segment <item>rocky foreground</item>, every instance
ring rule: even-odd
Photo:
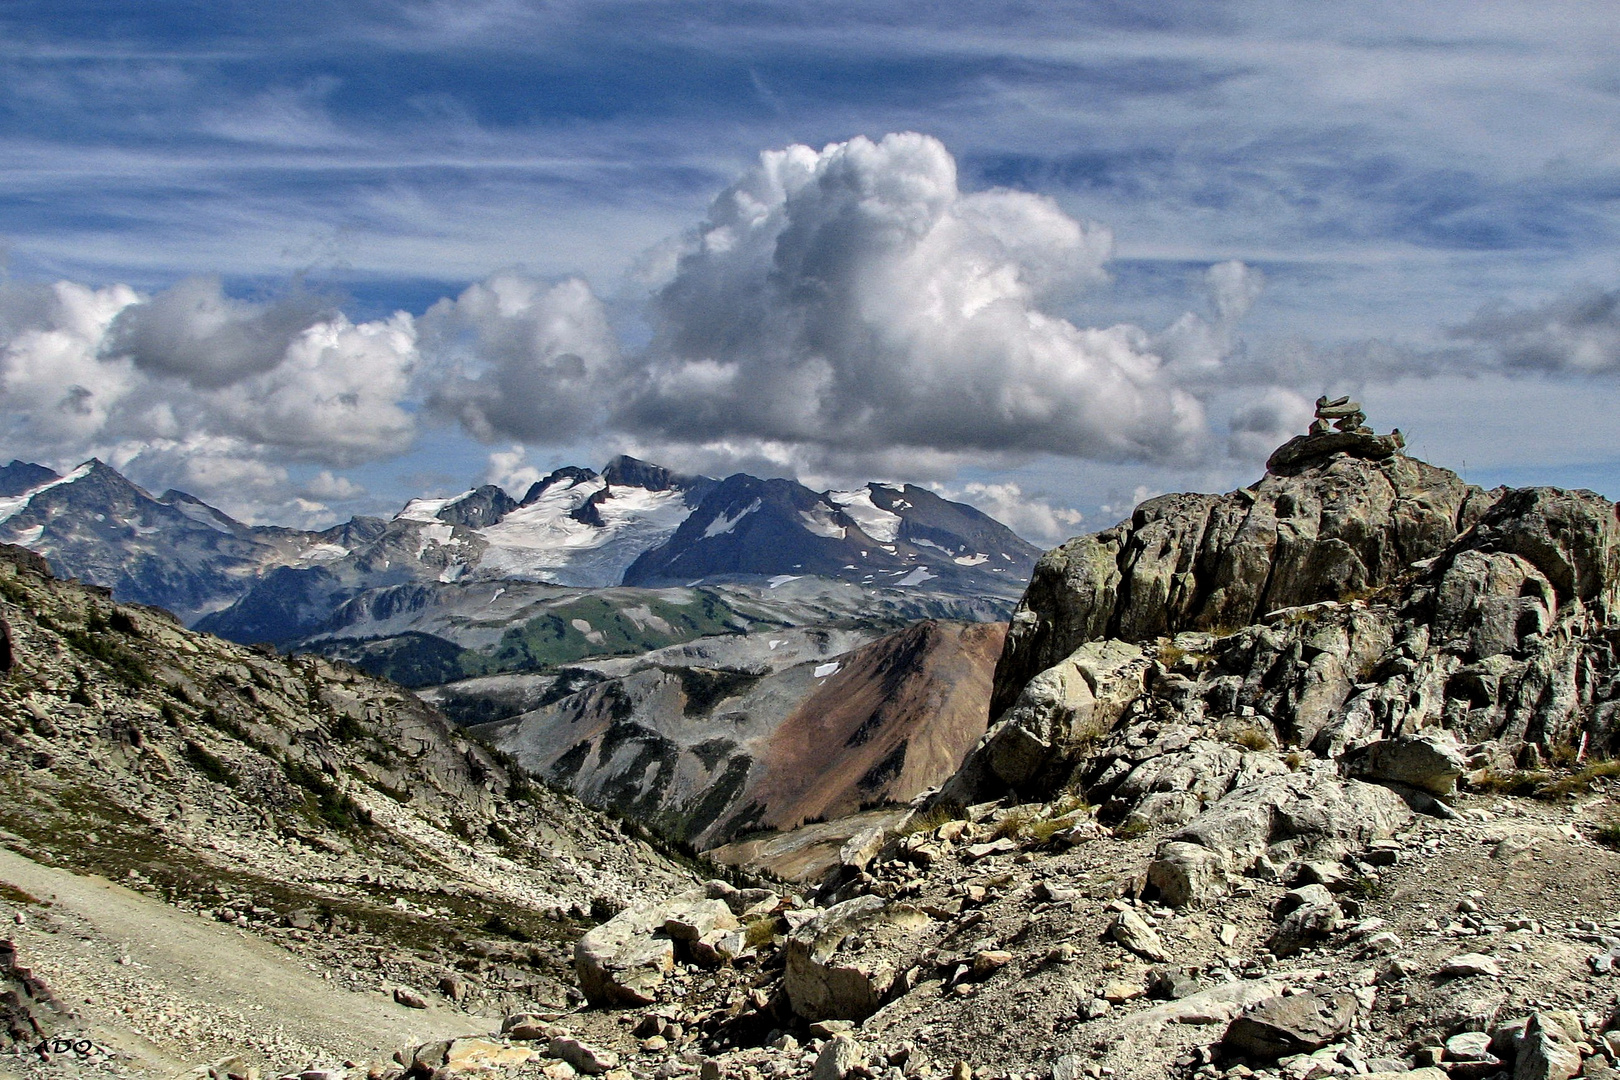
[[[473,784],[366,770],[366,753],[344,753],[326,782],[370,809],[373,832],[306,832],[322,801],[248,801],[223,828],[177,815],[169,774],[147,773],[145,824],[120,832],[120,845],[171,828],[221,877],[249,875],[257,858],[327,894],[384,903],[397,893],[428,934],[410,947],[352,949],[382,932],[343,919],[294,921],[269,903],[197,905],[246,932],[309,948],[330,978],[392,986],[464,1010],[462,1039],[437,1028],[389,1056],[258,1048],[221,1062],[202,1044],[187,1061],[225,1075],[455,1076],[867,1080],[1073,1080],[1078,1077],[1504,1077],[1520,1080],[1614,1075],[1620,1052],[1620,806],[1614,718],[1620,527],[1613,505],[1588,492],[1481,490],[1400,453],[1399,439],[1345,431],[1295,440],[1260,482],[1237,493],[1153,499],[1117,528],[1074,540],[1044,557],[1012,625],[994,686],[993,723],[943,789],[904,809],[810,827],[821,850],[843,837],[833,858],[794,864],[812,879],[753,887],[693,877],[555,796],[510,797],[515,776],[403,699],[364,722],[409,715],[447,779],[473,760],[494,773]],[[33,626],[9,591],[5,611],[21,641],[8,774],[60,785],[6,822],[8,845],[43,860],[71,849],[28,819],[54,813],[93,770],[47,762],[126,711],[93,699],[101,673],[68,630],[117,613],[93,598]],[[234,701],[259,683],[248,672],[213,682],[168,725],[160,705],[142,735],[219,814],[258,770],[199,719],[206,700]],[[472,873],[503,919],[539,912],[531,956],[444,913]],[[345,743],[324,711],[295,744],[254,726],[245,745],[278,767]],[[509,986],[505,970],[555,971],[570,942],[571,984]],[[445,846],[464,792],[482,807],[471,840]],[[29,931],[61,910],[7,892],[7,907]],[[184,638],[224,671],[261,662],[241,650]],[[73,968],[13,975],[20,1004]],[[124,613],[151,647],[179,648],[145,612]],[[331,845],[363,853],[364,878],[342,877]],[[189,737],[238,778],[234,788],[183,747]],[[420,800],[373,799],[378,783],[423,788]],[[315,669],[323,702],[328,678],[387,694],[337,668]],[[465,974],[463,1007],[454,979],[424,987],[435,963]],[[71,737],[39,732],[29,699],[53,728],[78,720]],[[27,683],[38,655],[58,658],[46,683]],[[76,672],[85,672],[93,702],[73,712]],[[265,677],[309,662],[263,659]],[[19,1069],[67,1068],[18,1052]],[[41,1004],[28,1020],[72,1026]],[[134,1068],[116,1052],[86,1068]],[[426,878],[439,882],[432,899],[409,892]],[[32,962],[21,931],[14,965]],[[61,1011],[84,1007],[57,991]]]

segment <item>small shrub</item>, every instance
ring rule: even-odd
[[[1269,751],[1275,748],[1272,739],[1257,726],[1248,725],[1231,732],[1226,739],[1233,744],[1257,752]]]
[[[343,743],[353,743],[366,737],[367,731],[365,727],[349,713],[343,713],[332,726],[332,734],[334,738]]]
[[[1305,763],[1306,759],[1302,753],[1296,750],[1291,752],[1284,758],[1284,762],[1291,771],[1298,771],[1301,766]]]
[[[283,769],[290,782],[306,791],[305,808],[309,815],[337,830],[352,830],[370,827],[372,823],[371,815],[317,769],[297,760],[289,758],[282,761]]]
[[[1060,795],[1051,805],[1049,813],[1054,818],[1068,815],[1078,812],[1082,812],[1089,815],[1093,808],[1082,792],[1075,790],[1069,790]]]
[[[1348,895],[1359,900],[1374,900],[1383,898],[1388,894],[1388,888],[1382,882],[1374,878],[1366,876],[1357,876],[1349,880],[1345,890]]]

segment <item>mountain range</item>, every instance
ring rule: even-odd
[[[0,539],[46,556],[55,572],[111,589],[116,599],[168,608],[186,623],[238,642],[321,651],[418,687],[504,671],[531,670],[590,656],[635,653],[711,635],[855,621],[883,631],[923,618],[982,620],[1006,617],[1040,551],[982,512],[917,487],[871,484],[855,490],[818,492],[786,479],[692,477],[621,455],[601,469],[562,467],[534,484],[518,500],[492,484],[451,497],[411,499],[392,519],[362,516],[320,531],[248,525],[181,491],[154,496],[97,459],[65,474],[18,460],[0,470]]]

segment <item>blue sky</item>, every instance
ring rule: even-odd
[[[1249,482],[1306,400],[1325,390],[1361,394],[1377,427],[1401,426],[1417,451],[1480,482],[1577,484],[1620,496],[1620,427],[1611,422],[1620,363],[1620,13],[1610,5],[1163,3],[921,5],[878,3],[94,3],[13,1],[0,8],[0,238],[4,243],[2,454],[64,464],[98,452],[151,486],[177,485],[261,519],[322,521],[487,478],[518,484],[539,470],[629,449],[692,468],[790,473],[821,485],[872,477],[938,483],[1008,517],[1035,540],[1109,523],[1146,492]],[[737,196],[777,182],[762,153],[807,145],[768,226],[725,224]],[[924,326],[908,306],[938,293],[961,310]],[[838,184],[886,198],[882,215],[825,193]],[[725,234],[737,247],[703,252],[701,237]]]

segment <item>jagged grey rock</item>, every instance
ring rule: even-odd
[[[1358,1011],[1358,1002],[1354,995],[1347,993],[1326,996],[1313,993],[1303,993],[1292,996],[1278,996],[1267,999],[1231,1022],[1223,1038],[1224,1045],[1237,1053],[1267,1059],[1314,1051],[1333,1042],[1348,1031]]]
[[[1159,934],[1133,910],[1126,910],[1118,913],[1110,928],[1110,936],[1126,948],[1151,961],[1162,962],[1169,960],[1169,955]]]
[[[1457,782],[1468,766],[1452,734],[1443,731],[1428,731],[1367,744],[1346,754],[1340,761],[1346,776],[1378,782],[1391,782],[1417,788],[1435,795],[1444,796],[1454,793]]]
[[[907,905],[891,904],[876,896],[866,894],[827,909],[792,933],[787,942],[784,987],[794,1012],[808,1020],[843,1019],[862,1021],[882,1004],[900,971],[898,954],[888,946],[929,924],[928,916]],[[860,951],[844,949],[852,935],[860,938]]]
[[[1335,858],[1392,835],[1412,820],[1412,813],[1400,797],[1384,788],[1354,780],[1342,781],[1321,772],[1303,772],[1269,777],[1249,787],[1233,791],[1162,843],[1148,871],[1148,878],[1173,907],[1199,903],[1213,899],[1275,849],[1277,863],[1304,856]],[[1202,847],[1207,854],[1194,853],[1190,847]]]
[[[581,937],[574,950],[575,969],[587,1000],[594,1004],[608,1006],[632,1006],[648,1004],[655,1000],[655,990],[673,969],[675,957],[673,941],[666,937],[655,937],[654,932],[663,929],[666,916],[660,905],[638,905],[620,913]]]

